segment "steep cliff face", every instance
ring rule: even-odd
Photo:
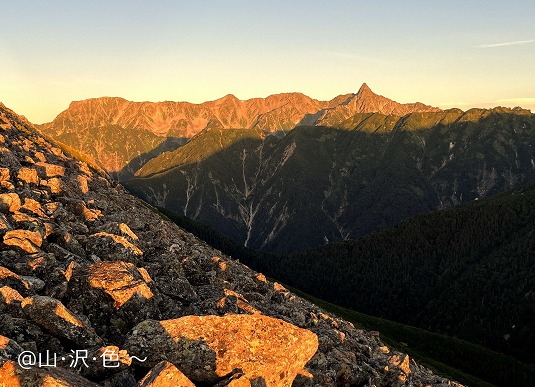
[[[171,380],[186,386],[193,382],[208,385],[324,386],[373,384],[387,386],[452,384],[411,361],[406,355],[389,350],[376,336],[361,330],[290,293],[283,287],[213,249],[159,216],[138,199],[42,137],[25,121],[2,105],[0,112],[0,381],[9,385],[46,385],[89,386],[102,385],[149,386]]]
[[[175,149],[206,128],[221,129],[238,128],[253,129],[265,133],[287,132],[300,123],[310,123],[323,125],[337,123],[360,112],[373,112],[401,114],[417,111],[436,111],[437,109],[421,104],[399,104],[374,93],[364,84],[357,94],[341,95],[330,101],[319,101],[298,93],[287,93],[272,95],[266,98],[255,98],[243,101],[230,94],[220,99],[199,104],[183,102],[133,102],[120,98],[97,98],[74,102],[52,122],[41,126],[41,130],[58,141],[81,152],[95,161],[107,171],[119,178],[130,176],[149,159],[165,151]]]
[[[283,138],[266,137],[253,130],[205,130],[183,147],[153,159],[138,171],[136,178],[125,182],[127,186],[152,203],[208,224],[232,239],[254,249],[291,251],[318,246],[329,241],[354,238],[383,227],[395,224],[417,213],[444,208],[497,193],[535,178],[535,117],[528,111],[496,108],[491,110],[474,109],[466,112],[456,109],[443,112],[413,113],[403,117],[375,114],[358,114],[339,124],[339,128],[313,127],[298,127]]]

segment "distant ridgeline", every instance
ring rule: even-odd
[[[359,113],[376,112],[401,116],[412,112],[437,111],[441,110],[419,103],[400,104],[372,92],[364,83],[357,93],[340,95],[329,101],[319,101],[298,93],[287,93],[272,95],[266,98],[255,98],[243,101],[230,94],[220,99],[199,104],[184,102],[133,102],[120,98],[103,97],[74,102],[50,123],[39,126],[42,131],[64,145],[77,150],[89,161],[121,180],[130,177],[145,163],[162,152],[175,149],[202,131],[209,128],[220,130],[238,128],[253,129],[264,134],[282,135],[298,125],[330,125],[341,122]]]
[[[117,98],[101,98],[75,102],[52,122],[41,126],[42,131],[75,152],[78,157],[102,168],[120,180],[131,190],[152,204],[169,209],[206,224],[244,246],[263,251],[295,251],[320,246],[332,241],[355,238],[399,222],[418,213],[445,208],[500,192],[535,178],[535,117],[527,110],[498,108],[489,110],[475,109],[464,112],[458,109],[443,111],[420,103],[400,104],[375,94],[364,84],[356,94],[341,95],[330,101],[318,101],[297,93],[282,94],[242,101],[231,95],[215,101],[197,104],[183,102],[139,103]]]

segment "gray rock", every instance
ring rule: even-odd
[[[59,301],[50,297],[42,296],[34,296],[25,299],[22,303],[23,312],[36,323],[45,328],[53,334],[70,340],[79,346],[84,347],[93,346],[103,343],[102,339],[97,335],[91,327],[87,325],[79,318],[71,312]]]

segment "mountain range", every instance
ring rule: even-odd
[[[207,128],[220,129],[239,128],[252,129],[264,133],[284,133],[301,124],[323,125],[341,121],[358,113],[367,112],[402,115],[416,111],[438,111],[438,109],[418,103],[400,104],[373,93],[364,83],[357,93],[340,95],[329,101],[319,101],[298,93],[286,93],[242,101],[230,94],[218,100],[197,104],[185,102],[133,102],[120,98],[105,97],[72,102],[68,109],[58,115],[53,122],[41,125],[39,129],[57,141],[82,152],[92,163],[96,163],[113,176],[120,179],[130,176],[149,159],[164,151],[174,149]]]

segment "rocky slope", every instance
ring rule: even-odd
[[[342,386],[346,385],[419,386],[453,384],[420,366],[407,356],[385,347],[376,335],[361,330],[290,293],[285,288],[215,250],[162,218],[138,199],[42,137],[23,119],[0,105],[0,382],[10,386],[60,385],[65,386],[168,386],[190,386],[194,383],[217,386]]]
[[[167,152],[150,161],[139,170],[135,178],[124,182],[127,187],[152,203],[205,223],[239,243],[252,248],[267,251],[293,251],[322,245],[329,241],[354,238],[384,227],[396,224],[417,213],[449,207],[500,192],[535,178],[535,116],[526,110],[496,108],[491,110],[473,109],[466,112],[456,109],[441,112],[413,113],[401,117],[376,113],[356,115],[339,124],[337,128],[305,126],[297,127],[281,139],[266,137],[253,130],[205,130],[184,146],[172,152]]]
[[[118,98],[105,97],[74,102],[52,122],[41,126],[44,133],[84,154],[88,159],[93,160],[109,172],[120,178],[124,175],[131,175],[148,160],[163,151],[174,149],[206,128],[222,129],[237,128],[253,129],[264,133],[283,132],[293,129],[298,123],[331,124],[340,121],[362,112],[376,112],[402,115],[416,111],[437,111],[438,109],[418,103],[414,104],[400,104],[375,94],[364,84],[356,94],[341,95],[329,101],[319,101],[298,93],[288,93],[273,95],[266,98],[255,98],[243,101],[230,94],[218,100],[197,104],[182,102],[133,102]]]

